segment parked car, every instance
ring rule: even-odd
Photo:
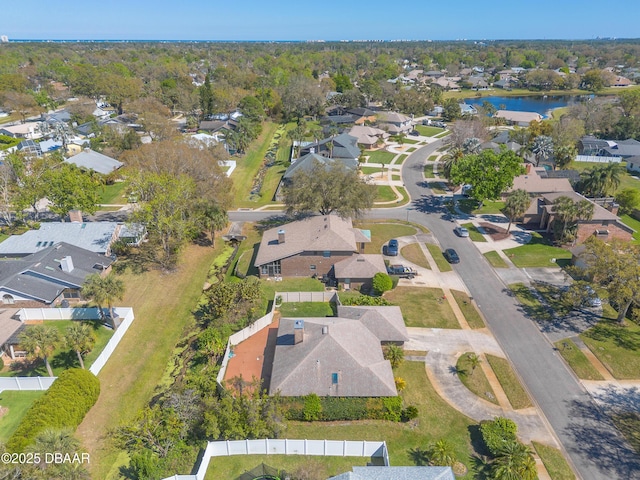
[[[396,275],[401,278],[405,278],[412,279],[419,273],[412,268],[401,264],[395,264],[387,266],[387,270],[390,275]]]
[[[460,263],[460,259],[457,253],[454,249],[449,248],[444,251],[443,254],[444,257],[449,263],[454,264]]]
[[[587,285],[586,287],[585,285],[585,291],[587,295],[587,303],[589,307],[600,307],[602,306],[602,302],[600,298],[599,298],[594,290],[591,286]]]
[[[386,255],[391,256],[398,256],[399,250],[399,245],[397,239],[390,239],[387,245],[386,251]]]
[[[413,131],[409,132],[409,135],[414,136],[418,136],[421,134],[416,130],[411,130]]]
[[[454,228],[454,233],[460,237],[469,237],[469,232],[467,228],[460,226]]]

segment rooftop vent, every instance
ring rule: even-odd
[[[60,263],[62,271],[69,273],[73,271],[74,269],[73,261],[71,256],[67,256],[62,259]]]
[[[304,336],[304,320],[299,319],[294,321],[294,345],[296,345],[300,343],[302,343]]]
[[[285,243],[285,231],[284,229],[280,229],[277,233],[278,233],[278,244],[282,244]]]

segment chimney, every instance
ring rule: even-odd
[[[327,335],[329,330],[329,327],[326,325],[322,327],[322,335]]]
[[[83,219],[81,210],[70,210],[69,213],[69,217],[71,222],[74,223],[83,223]]]
[[[618,215],[619,208],[619,204],[615,203],[616,202],[612,202],[607,204],[607,208],[612,214],[617,215]]]
[[[73,271],[74,269],[73,261],[71,256],[65,256],[60,262],[61,268],[63,272],[69,273]]]
[[[304,320],[299,319],[301,320],[295,320],[294,323],[294,345],[296,345],[303,342],[304,332]]]
[[[278,233],[278,244],[286,243],[285,242],[285,231],[284,229],[280,229],[277,233]]]

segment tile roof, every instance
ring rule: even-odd
[[[361,322],[337,317],[305,318],[303,340],[294,346],[294,325],[297,320],[290,318],[280,319],[270,386],[270,393],[280,392],[282,396],[299,396],[315,393],[321,396],[352,396],[361,397],[384,396],[397,396],[395,382],[389,361],[384,359],[379,339]]]
[[[357,252],[357,242],[366,242],[371,241],[352,225],[351,219],[343,219],[334,215],[314,216],[267,230],[263,234],[258,253],[254,264],[258,266],[295,255],[307,251],[326,251]],[[284,243],[278,243],[278,231],[284,231]]]

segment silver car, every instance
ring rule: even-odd
[[[469,232],[467,228],[460,226],[459,226],[454,229],[454,233],[460,237],[469,237]]]

